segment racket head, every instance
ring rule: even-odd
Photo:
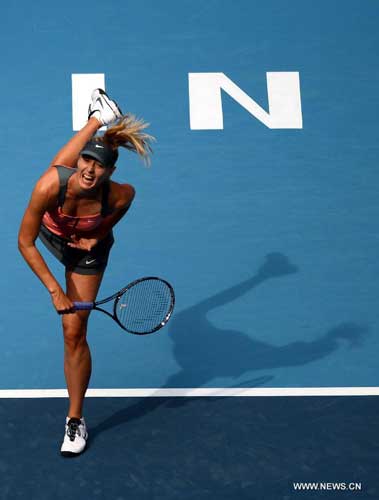
[[[134,281],[118,292],[114,302],[113,316],[121,328],[132,334],[141,335],[150,334],[159,330],[168,322],[172,314],[175,303],[175,295],[172,286],[164,279],[157,277],[144,277]]]

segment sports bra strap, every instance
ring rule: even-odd
[[[59,183],[58,204],[59,207],[62,207],[64,203],[67,189],[68,179],[75,173],[76,169],[71,168],[60,165],[55,166],[58,172],[59,179]]]

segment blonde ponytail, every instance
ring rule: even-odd
[[[143,132],[144,129],[148,127],[149,124],[144,122],[142,119],[137,119],[132,113],[124,116],[114,125],[108,128],[104,135],[96,139],[102,141],[111,148],[116,149],[119,147],[123,147],[138,154],[142,158],[146,165],[150,165],[150,156],[152,152],[151,144],[155,139],[154,137]]]

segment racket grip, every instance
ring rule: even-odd
[[[92,310],[94,307],[94,302],[73,302],[76,311],[77,310]]]

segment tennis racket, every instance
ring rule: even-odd
[[[139,335],[150,334],[160,329],[167,323],[171,316],[174,308],[175,300],[174,290],[168,282],[158,277],[145,277],[134,281],[123,288],[113,295],[105,299],[94,302],[74,302],[75,310],[98,310],[106,314],[116,321],[120,327],[130,333]],[[98,306],[114,300],[112,313]]]

